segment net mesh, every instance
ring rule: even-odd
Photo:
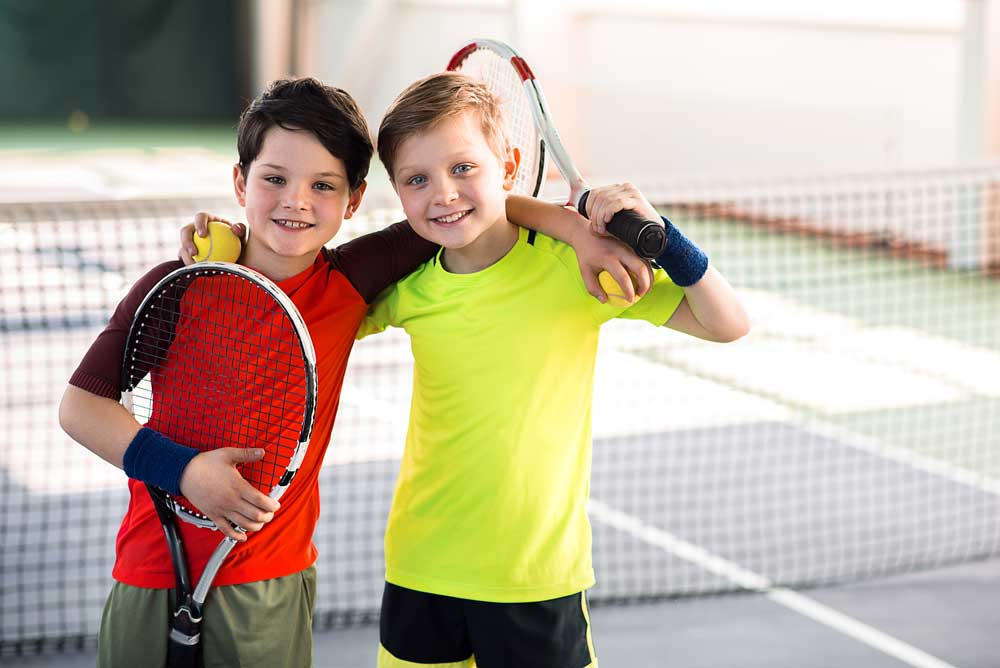
[[[841,582],[1000,555],[1000,284],[997,275],[999,165],[960,169],[788,179],[693,182],[667,180],[638,183],[738,288],[753,318],[753,332],[737,343],[720,346],[634,322],[614,322],[604,329],[595,381],[592,519],[598,603],[723,592],[776,585],[805,586]],[[3,373],[0,377],[0,534],[0,649],[4,655],[92,643],[110,584],[114,539],[127,499],[123,475],[68,439],[57,426],[57,403],[70,373],[128,286],[151,266],[176,254],[178,228],[198,209],[238,218],[229,199],[0,206],[0,347]],[[405,433],[412,368],[406,335],[392,331],[360,342],[353,353],[333,437],[320,478],[323,511],[315,539],[320,552],[316,625],[326,627],[375,619],[383,584],[382,535]],[[398,211],[376,211],[350,221],[351,232],[376,229],[397,219]]]

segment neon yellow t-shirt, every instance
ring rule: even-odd
[[[451,274],[442,267],[439,255],[380,296],[359,333],[359,338],[390,326],[402,327],[410,336],[414,361],[414,385],[407,438],[385,536],[386,581],[406,588],[467,599],[500,602],[540,601],[567,595],[592,587],[591,530],[586,512],[590,483],[591,453],[591,406],[594,368],[600,324],[616,317],[643,319],[659,326],[670,318],[684,294],[658,269],[651,292],[627,309],[601,304],[586,292],[572,247],[522,229],[515,247],[494,265],[473,274]]]

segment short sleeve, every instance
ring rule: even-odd
[[[632,305],[619,313],[616,317],[627,319],[644,320],[656,326],[660,326],[667,322],[679,306],[684,296],[684,290],[672,282],[663,269],[655,269],[653,275],[653,283],[649,291]]]
[[[380,294],[371,306],[356,335],[357,341],[373,334],[380,333],[391,326],[397,326],[398,320],[399,288],[395,284]]]
[[[404,221],[389,226],[376,232],[364,235],[339,246],[330,252],[331,264],[344,275],[367,303],[371,304],[381,292],[413,271],[422,264],[433,257],[439,247],[416,234],[408,222]]]
[[[96,395],[117,400],[120,398],[120,377],[123,358],[129,332],[137,310],[143,299],[156,283],[171,272],[184,265],[179,261],[171,261],[157,266],[146,274],[135,283],[113,313],[108,324],[91,345],[69,380],[69,384]]]

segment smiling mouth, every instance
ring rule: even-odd
[[[430,222],[440,225],[452,225],[462,220],[474,210],[472,209],[456,212],[448,215],[435,218],[429,218]]]
[[[287,229],[296,230],[309,229],[315,226],[312,224],[294,220],[286,219],[272,219],[272,222]]]

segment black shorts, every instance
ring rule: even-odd
[[[476,601],[420,592],[386,583],[381,610],[379,668],[398,668],[414,666],[433,666],[491,668],[596,668],[586,598],[583,592],[551,600],[525,603],[501,603]]]

